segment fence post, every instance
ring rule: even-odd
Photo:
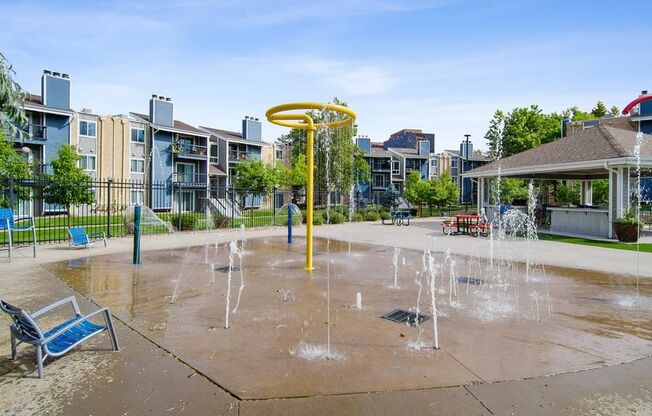
[[[235,195],[234,189],[235,188],[231,187],[231,228],[234,228],[235,220]]]
[[[107,238],[111,238],[111,186],[113,182],[113,178],[108,178],[107,181],[107,201],[108,199],[107,206],[107,230],[106,234]]]
[[[182,226],[182,219],[181,215],[182,207],[182,191],[181,193],[182,187],[182,183],[178,181],[178,228],[177,226],[178,231],[182,231],[181,224]]]
[[[140,231],[141,215],[142,205],[136,205],[134,211],[134,230],[133,253],[133,264],[137,265],[141,263],[140,242]]]
[[[13,173],[10,173],[9,180],[9,208],[13,210],[14,208],[15,199],[14,188],[14,182]]]
[[[272,198],[273,212],[273,225],[276,226],[276,214],[277,210],[276,203],[276,187],[274,187],[273,190]]]

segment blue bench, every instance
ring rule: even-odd
[[[391,224],[400,226],[401,225],[410,225],[409,222],[412,217],[409,210],[391,210],[389,219],[391,220]],[[385,220],[383,219],[381,224],[385,224]]]
[[[109,309],[105,308],[97,310],[87,315],[82,315],[80,311],[75,297],[67,297],[30,314],[25,310],[9,304],[0,300],[0,308],[12,317],[13,323],[10,327],[11,339],[12,361],[17,359],[16,347],[21,343],[32,344],[36,349],[36,360],[40,379],[44,377],[43,363],[48,356],[55,357],[61,356],[88,339],[106,330],[109,332],[113,349],[117,351],[119,346]],[[39,317],[65,304],[71,304],[75,315],[71,318],[60,323],[44,333],[35,320]],[[104,319],[104,325],[92,322],[91,317],[96,319],[98,315],[102,315]]]

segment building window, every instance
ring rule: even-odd
[[[276,149],[275,151],[275,155],[277,160],[283,160],[283,150],[281,149]]]
[[[376,188],[384,188],[388,185],[386,183],[386,179],[385,175],[381,174],[373,174],[372,179],[372,186]]]
[[[96,137],[96,122],[92,121],[79,120],[79,134],[80,136],[91,137]]]
[[[143,143],[145,142],[145,130],[140,128],[131,128],[131,140],[132,142]]]
[[[131,190],[130,193],[130,203],[134,205],[140,205],[144,204],[144,190]]]
[[[395,175],[399,175],[400,173],[400,165],[399,161],[395,160],[393,160],[392,163],[392,174]]]
[[[435,159],[431,159],[430,165],[432,168],[436,168],[437,166],[437,160]]]
[[[78,163],[79,167],[85,171],[96,171],[96,156],[94,155],[80,155],[80,159]]]
[[[136,173],[141,174],[145,172],[145,159],[133,158],[131,160],[131,168],[130,172],[132,173]]]
[[[216,144],[212,144],[210,148],[210,163],[218,164],[219,162],[219,146]]]
[[[451,161],[451,167],[453,168],[457,168],[458,166],[458,159],[456,158],[452,158]]]

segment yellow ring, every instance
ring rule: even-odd
[[[283,104],[272,107],[265,113],[267,120],[274,124],[291,128],[304,129],[335,128],[352,124],[356,118],[356,114],[349,108],[339,105],[329,103],[325,104],[310,102],[300,102],[296,103],[291,103]],[[334,111],[348,116],[341,120],[325,123],[314,124],[312,118],[304,113],[300,113],[278,114],[295,110],[320,110],[318,111],[329,110]]]

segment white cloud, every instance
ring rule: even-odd
[[[398,79],[380,66],[369,64],[360,64],[332,59],[308,58],[291,58],[286,61],[286,68],[291,71],[304,77],[311,78],[327,87],[335,88],[337,94],[344,95],[370,95],[388,93],[398,83]]]

